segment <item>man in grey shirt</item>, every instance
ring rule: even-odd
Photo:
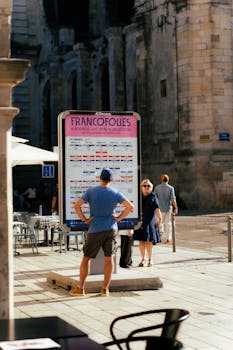
[[[172,243],[171,217],[172,211],[175,215],[178,213],[178,209],[176,200],[175,191],[173,186],[169,185],[169,177],[167,174],[163,174],[162,176],[161,174],[161,184],[157,185],[155,188],[154,193],[158,199],[159,205],[161,212],[162,218],[162,222],[160,230],[161,236],[164,232],[164,236],[163,241],[167,243]]]

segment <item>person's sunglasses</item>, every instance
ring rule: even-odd
[[[150,185],[143,185],[142,187],[150,188]]]

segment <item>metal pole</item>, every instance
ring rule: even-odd
[[[231,221],[232,219],[230,215],[228,218],[228,231],[227,229],[228,233],[227,231],[228,237],[228,262],[232,262],[232,232]]]
[[[176,252],[176,244],[175,229],[175,216],[172,212],[171,216],[172,226],[172,238],[173,252]]]

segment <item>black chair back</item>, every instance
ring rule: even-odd
[[[162,331],[161,336],[167,337],[173,339],[175,339],[176,336],[181,323],[183,321],[189,317],[189,312],[185,310],[181,309],[168,309],[166,312],[164,324],[162,328]]]
[[[146,332],[157,329],[161,329],[161,333],[159,337],[158,335],[154,336],[147,336],[147,345],[146,350],[151,350],[153,345],[152,344],[153,340],[158,342],[157,338],[161,338],[160,341],[165,343],[165,341],[169,342],[169,340],[162,340],[165,339],[175,340],[181,323],[182,322],[189,317],[189,313],[187,310],[179,309],[158,309],[156,310],[151,310],[125,315],[115,318],[112,322],[110,326],[110,331],[113,341],[102,344],[108,346],[116,344],[120,350],[123,350],[121,344],[136,341],[136,337],[139,341],[139,336],[141,336],[142,332]],[[164,319],[162,323],[155,323],[150,326],[138,328],[130,332],[126,338],[117,339],[115,332],[115,327],[116,323],[122,320],[145,316],[152,314],[164,314]],[[178,350],[181,345],[178,342],[176,345]],[[173,343],[171,350],[176,349]],[[160,347],[155,349],[170,349]]]

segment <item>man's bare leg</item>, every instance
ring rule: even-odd
[[[90,258],[83,256],[80,267],[80,284],[73,289],[71,290],[69,294],[73,296],[81,296],[85,295],[85,283],[86,279],[89,274],[90,270],[90,266],[91,258]]]
[[[104,278],[103,289],[107,289],[108,291],[111,280],[112,274],[114,269],[114,265],[113,256],[105,256],[104,259],[105,262],[104,267]]]
[[[80,267],[80,283],[79,287],[82,289],[84,289],[86,279],[90,272],[90,268],[91,258],[89,258],[85,256],[83,256]]]

